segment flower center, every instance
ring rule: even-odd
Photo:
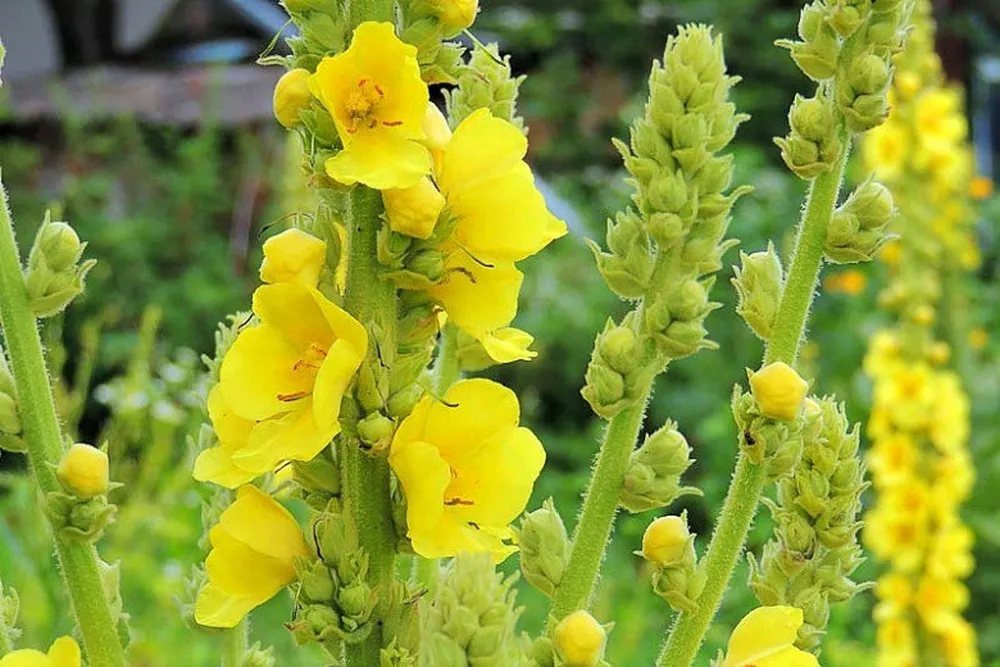
[[[321,366],[327,355],[327,351],[316,343],[312,343],[302,353],[291,369],[294,377],[304,379],[309,385],[313,384]],[[279,394],[277,399],[283,402],[293,402],[309,396],[312,391],[300,391],[287,394]]]
[[[348,132],[352,134],[360,129],[372,129],[379,124],[377,116],[378,108],[384,97],[384,91],[378,84],[368,79],[360,79],[354,91],[353,89],[345,103],[345,108],[348,118]]]

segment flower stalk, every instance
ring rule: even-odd
[[[22,271],[5,189],[0,183],[0,196],[3,200],[0,224],[0,318],[19,398],[19,411],[30,469],[42,494],[57,493],[62,489],[56,477],[55,468],[63,454],[63,437],[59,426],[35,316],[32,310]],[[82,541],[69,541],[54,530],[56,551],[90,664],[112,667],[124,667],[126,663],[117,630],[117,625],[102,584],[97,553],[93,545]]]

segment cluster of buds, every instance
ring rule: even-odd
[[[339,513],[328,512],[317,515],[314,524],[316,559],[300,559],[296,564],[299,585],[294,620],[287,625],[298,643],[318,642],[334,655],[338,654],[340,643],[357,643],[367,638],[372,629],[372,617],[378,597],[366,581],[369,565],[368,554],[359,546],[357,534],[352,522]]]
[[[731,281],[737,291],[738,301],[736,311],[759,338],[765,341],[769,339],[774,320],[776,316],[784,283],[783,270],[780,258],[773,244],[769,242],[767,250],[750,254],[740,253],[740,265],[734,268],[735,276]]]
[[[630,455],[619,505],[630,512],[636,513],[665,507],[683,495],[701,495],[701,491],[695,487],[681,487],[681,477],[694,461],[690,458],[691,450],[685,437],[678,431],[676,422],[668,421],[665,425],[646,438],[641,446]]]
[[[668,602],[672,608],[679,612],[695,612],[698,608],[697,602],[707,582],[707,573],[697,568],[697,558],[694,544],[695,536],[689,532],[686,513],[679,516],[667,516],[656,519],[647,528],[642,539],[642,551],[636,552],[653,566],[652,583],[654,592]]]
[[[581,393],[597,414],[609,419],[638,399],[650,375],[645,363],[649,354],[643,341],[632,325],[636,317],[630,313],[621,325],[617,325],[609,318],[604,329],[598,336],[591,360],[586,371],[586,383]]]
[[[80,540],[93,543],[98,540],[107,526],[115,520],[117,507],[109,502],[107,495],[110,491],[123,485],[110,482],[109,461],[106,451],[83,443],[75,443],[64,453],[56,469],[56,475],[62,487],[61,491],[50,492],[46,499],[47,510],[55,528],[63,539]]]
[[[805,400],[801,437],[804,444],[800,463],[778,480],[777,502],[767,501],[776,524],[775,536],[765,547],[760,562],[751,559],[750,587],[763,605],[789,605],[803,609],[804,623],[799,630],[797,645],[804,649],[817,649],[828,621],[831,604],[847,601],[864,588],[849,578],[864,559],[856,536],[862,525],[857,519],[861,506],[861,495],[868,485],[864,480],[864,469],[858,457],[859,435],[857,425],[850,428],[842,406],[830,398]]]
[[[61,312],[83,291],[85,277],[97,262],[93,259],[81,261],[86,244],[80,240],[74,229],[66,222],[53,222],[48,212],[37,233],[29,255],[25,272],[25,282],[32,310],[37,317],[50,317]]]
[[[781,40],[778,45],[789,49],[792,58],[803,72],[818,84],[815,96],[807,98],[796,96],[789,113],[790,134],[776,140],[787,166],[802,179],[811,180],[832,169],[844,152],[847,134],[841,128],[860,134],[883,123],[888,114],[888,96],[892,75],[892,56],[899,51],[907,28],[913,0],[816,0],[803,8],[798,25],[799,40]]]
[[[542,507],[526,514],[522,520],[518,533],[518,542],[520,549],[520,569],[527,582],[540,591],[551,597],[562,580],[570,555],[570,544],[566,529],[562,519],[555,507],[553,500],[549,498],[543,503]]]
[[[5,351],[0,346],[0,449],[15,452],[24,452],[24,443],[18,436],[22,430],[22,426],[19,414],[17,392],[14,378],[8,364]]]
[[[707,296],[715,279],[710,275],[721,269],[720,257],[733,242],[724,240],[734,201],[747,190],[741,187],[727,194],[732,174],[732,156],[717,154],[729,143],[744,116],[737,114],[727,96],[736,79],[727,75],[720,40],[705,26],[687,26],[668,41],[662,63],[654,64],[649,83],[650,95],[643,116],[632,125],[630,143],[615,142],[635,185],[634,206],[607,223],[607,252],[591,243],[600,272],[611,289],[622,298],[640,303],[620,326],[610,325],[598,338],[583,394],[597,414],[609,419],[638,398],[635,386],[643,386],[671,360],[681,358],[713,345],[706,337],[705,318],[716,306]],[[631,336],[613,333],[613,347],[625,342],[634,351],[626,373],[615,369],[608,356],[608,333],[630,328]],[[630,373],[642,383],[630,382]]]
[[[801,457],[803,446],[802,429],[803,425],[802,414],[808,383],[793,369],[782,362],[776,362],[765,366],[756,372],[748,371],[751,393],[745,393],[739,385],[735,387],[731,403],[733,413],[739,432],[740,447],[751,462],[765,465],[768,478],[776,479],[794,469]]]
[[[885,232],[897,213],[892,195],[887,187],[870,179],[857,187],[843,204],[836,209],[832,216],[828,229],[824,252],[827,260],[836,263],[849,263],[871,261],[886,242],[893,238]]]
[[[521,637],[515,634],[515,625],[520,612],[514,601],[513,578],[505,579],[497,573],[489,556],[485,554],[462,554],[451,561],[439,574],[439,579],[434,588],[433,599],[421,607],[421,623],[420,664],[448,667],[479,665],[484,667],[519,666],[530,664],[525,655],[526,646]]]
[[[479,108],[487,108],[494,116],[505,119],[524,130],[524,122],[517,114],[516,107],[520,84],[524,81],[524,76],[513,77],[508,57],[501,58],[496,45],[489,45],[484,49],[476,49],[469,58],[469,62],[459,68],[456,79],[457,87],[445,93],[451,124],[456,125]]]

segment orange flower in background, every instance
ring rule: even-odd
[[[826,277],[823,282],[824,289],[829,292],[840,293],[851,296],[855,296],[863,292],[867,284],[867,279],[864,273],[859,270],[852,269],[839,272]]]
[[[969,194],[973,199],[980,200],[985,200],[992,196],[994,189],[994,184],[992,180],[984,176],[980,176],[973,179],[969,185]]]

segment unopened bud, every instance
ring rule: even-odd
[[[420,239],[427,239],[433,234],[438,218],[445,206],[445,199],[429,178],[425,176],[415,185],[408,188],[383,190],[382,195],[390,228],[395,232]]]
[[[564,524],[550,497],[543,504],[541,508],[525,515],[518,532],[518,542],[520,549],[520,566],[525,579],[534,587],[551,597],[561,581],[569,558],[570,544]]]
[[[553,641],[556,652],[566,667],[596,667],[603,658],[607,635],[605,628],[592,616],[586,610],[580,610],[570,614],[560,621],[553,633]]]
[[[288,71],[280,78],[275,87],[273,98],[273,109],[275,117],[281,125],[287,128],[294,128],[301,122],[299,115],[302,110],[309,107],[312,97],[309,87],[310,72],[305,69],[297,68]]]
[[[58,478],[66,490],[81,498],[87,498],[103,494],[108,491],[110,484],[109,459],[105,452],[90,445],[82,443],[76,443],[65,452],[57,467],[56,472]]]
[[[453,34],[468,28],[473,24],[478,10],[478,0],[428,0],[429,6],[438,17],[447,34]]]
[[[52,222],[44,225],[39,232],[39,242],[40,250],[48,268],[57,273],[66,271],[75,265],[79,260],[84,249],[84,245],[73,228],[65,222]]]
[[[654,520],[645,530],[642,540],[642,554],[645,559],[661,567],[665,567],[677,564],[688,554],[692,545],[692,537],[689,531],[686,520],[680,516],[665,516]]]
[[[799,416],[809,384],[793,369],[783,362],[775,362],[764,367],[750,376],[751,392],[762,414],[777,421],[792,422]]]
[[[291,228],[266,240],[262,247],[264,258],[260,268],[260,276],[262,281],[269,283],[296,282],[312,287],[317,285],[326,257],[326,243],[319,239],[299,229]]]
[[[780,299],[783,280],[783,272],[781,262],[773,245],[769,243],[767,251],[758,252],[748,255],[740,253],[740,266],[734,268],[735,276],[732,280],[738,296],[737,312],[757,336],[765,341],[769,338]]]

